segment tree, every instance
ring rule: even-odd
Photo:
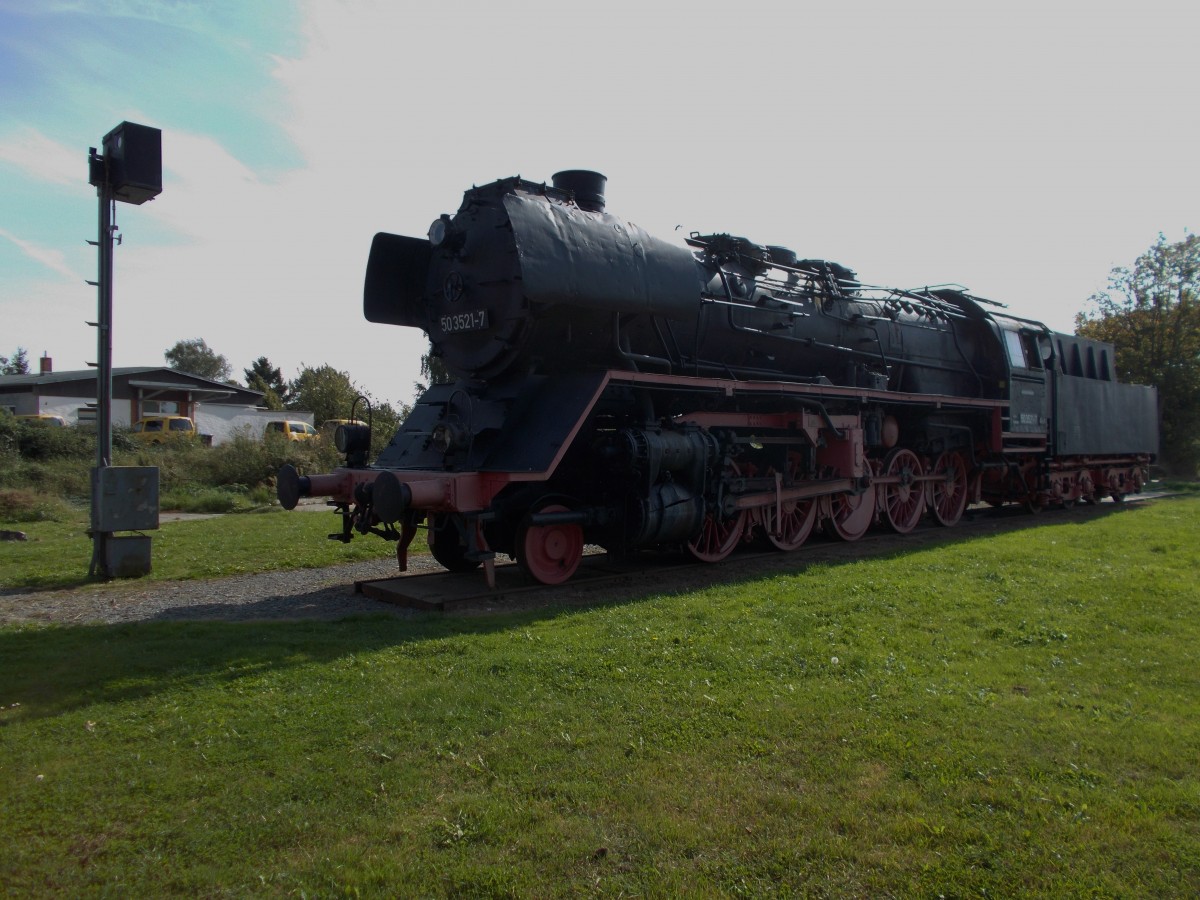
[[[202,338],[179,341],[164,353],[165,360],[172,368],[208,379],[231,383],[232,368],[226,358],[212,350]]]
[[[373,406],[371,418],[372,432],[372,440],[371,455],[373,459],[389,444],[401,424],[411,411],[410,407],[402,404],[400,410],[396,410],[390,403],[383,402]]]
[[[339,371],[326,364],[318,367],[302,366],[297,378],[289,383],[291,397],[287,408],[311,411],[318,426],[323,420],[350,417],[351,408],[356,398],[365,393],[353,383],[347,373]]]
[[[432,344],[429,349],[421,358],[421,374],[422,380],[413,384],[418,396],[424,393],[433,385],[451,382],[453,379],[441,357],[434,355]]]
[[[267,357],[263,356],[255,360],[251,367],[244,370],[247,387],[264,392],[263,404],[269,409],[284,410],[290,397],[289,387],[278,367],[273,367]]]
[[[22,347],[18,347],[11,358],[0,355],[0,375],[24,375],[29,374],[29,365],[26,350]]]
[[[1155,245],[1136,260],[1132,268],[1116,267],[1109,275],[1109,289],[1089,298],[1094,310],[1076,315],[1076,332],[1082,336],[1114,344],[1119,378],[1123,381],[1156,385],[1159,392],[1161,439],[1161,455],[1165,466],[1192,478],[1200,465],[1200,236],[1188,235],[1180,242],[1169,244],[1161,233]]]

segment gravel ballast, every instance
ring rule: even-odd
[[[76,589],[34,591],[0,590],[0,624],[40,623],[65,625],[112,624],[146,621],[195,621],[334,620],[357,614],[382,614],[405,618],[414,614],[409,610],[375,600],[355,592],[355,581],[393,577],[398,574],[394,559],[382,559],[321,568],[271,572],[206,580],[170,582],[124,581],[84,586]],[[429,557],[410,559],[410,571],[441,568]]]

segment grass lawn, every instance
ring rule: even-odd
[[[348,545],[326,539],[329,533],[341,532],[341,517],[331,512],[286,512],[277,509],[268,512],[227,515],[216,518],[163,523],[158,531],[145,532],[152,537],[152,573],[147,580],[180,580],[286,569],[319,567],[367,559],[394,557],[395,544],[372,536],[357,536]],[[77,586],[86,583],[93,543],[87,534],[88,522],[85,514],[74,522],[27,522],[5,526],[25,531],[28,541],[0,544],[0,588],[52,588]],[[412,547],[414,553],[427,550],[423,540]]]
[[[698,592],[649,595],[622,604],[478,618],[356,619],[333,624],[168,624],[0,629],[0,882],[12,895],[680,896],[1194,896],[1200,893],[1200,587],[1200,497],[1120,509],[1085,522],[1049,514],[1034,528],[846,563],[824,564]]]

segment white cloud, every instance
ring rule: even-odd
[[[0,140],[0,161],[8,163],[20,169],[25,175],[57,185],[78,185],[81,179],[81,172],[86,177],[86,160],[78,150],[68,148],[47,137],[38,130],[28,126],[22,128]]]
[[[15,235],[5,229],[0,228],[0,238],[6,239],[16,246],[26,256],[53,271],[65,277],[76,281],[80,279],[79,275],[70,268],[63,253],[56,249],[43,247]]]

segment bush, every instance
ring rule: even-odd
[[[18,453],[18,423],[14,416],[4,409],[0,413],[0,456]]]
[[[213,449],[191,442],[171,442],[152,446],[130,439],[125,431],[113,430],[114,465],[158,467],[161,507],[200,512],[225,512],[269,505],[274,499],[274,477],[281,466],[290,463],[304,473],[326,472],[343,462],[330,441],[291,442],[279,439],[262,440],[243,434]],[[95,431],[75,428],[51,428],[20,423],[8,415],[0,415],[0,487],[87,501],[91,494],[91,472],[94,465]]]
[[[50,427],[38,424],[27,424],[22,422],[16,424],[16,435],[18,448],[22,457],[28,460],[39,461],[54,459],[85,459],[94,458],[96,451],[96,435],[94,431],[72,427]]]

